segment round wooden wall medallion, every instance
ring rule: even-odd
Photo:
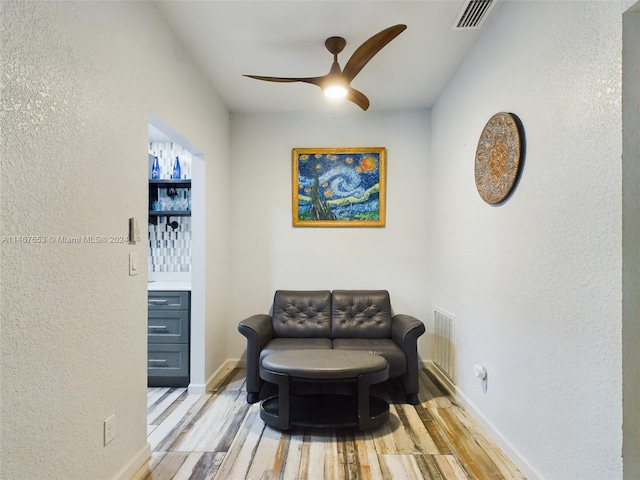
[[[499,112],[491,117],[483,129],[478,142],[475,159],[475,181],[478,192],[483,200],[490,204],[498,204],[507,198],[516,182],[520,166],[521,154],[521,141],[519,127],[515,115],[504,112]]]

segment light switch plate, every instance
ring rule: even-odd
[[[138,257],[137,253],[129,253],[129,275],[132,276],[138,275]]]

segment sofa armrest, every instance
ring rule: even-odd
[[[247,318],[238,324],[238,331],[247,338],[248,344],[248,349],[256,349],[260,351],[268,341],[272,339],[273,335],[272,318],[271,316],[264,314],[258,314]]]
[[[425,327],[422,321],[409,315],[399,314],[393,317],[392,322],[392,338],[405,352],[410,351],[417,346],[417,338],[425,332]]]
[[[258,400],[262,382],[259,376],[259,363],[260,353],[262,349],[273,336],[272,317],[264,314],[256,314],[242,321],[238,324],[238,331],[247,338],[246,365],[246,377],[247,401],[252,404]]]
[[[422,321],[408,315],[397,314],[392,319],[392,338],[395,343],[398,344],[405,354],[406,358],[406,370],[402,380],[404,390],[407,398],[407,403],[415,405],[419,403],[418,392],[419,394],[419,371],[417,347],[417,340],[425,331],[425,327]]]

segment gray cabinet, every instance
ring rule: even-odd
[[[190,292],[164,291],[149,291],[148,296],[148,386],[184,387],[189,385],[190,327]]]

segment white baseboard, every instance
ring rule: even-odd
[[[126,464],[122,467],[118,473],[113,477],[113,480],[131,480],[134,476],[149,459],[151,456],[151,447],[147,442],[144,447]]]
[[[542,475],[517,451],[505,437],[476,407],[468,398],[461,389],[452,383],[447,377],[442,374],[432,361],[428,361],[425,367],[452,396],[458,400],[473,417],[474,419],[478,421],[485,431],[491,438],[518,467],[529,480],[539,480],[543,479]]]
[[[214,371],[206,381],[205,384],[198,384],[190,383],[188,387],[188,394],[203,394],[210,390],[218,377],[225,369],[232,368],[246,368],[246,360],[242,359],[228,359],[215,371]]]
[[[244,358],[240,359],[228,360],[229,363],[234,365],[235,368],[246,368],[246,358]]]

